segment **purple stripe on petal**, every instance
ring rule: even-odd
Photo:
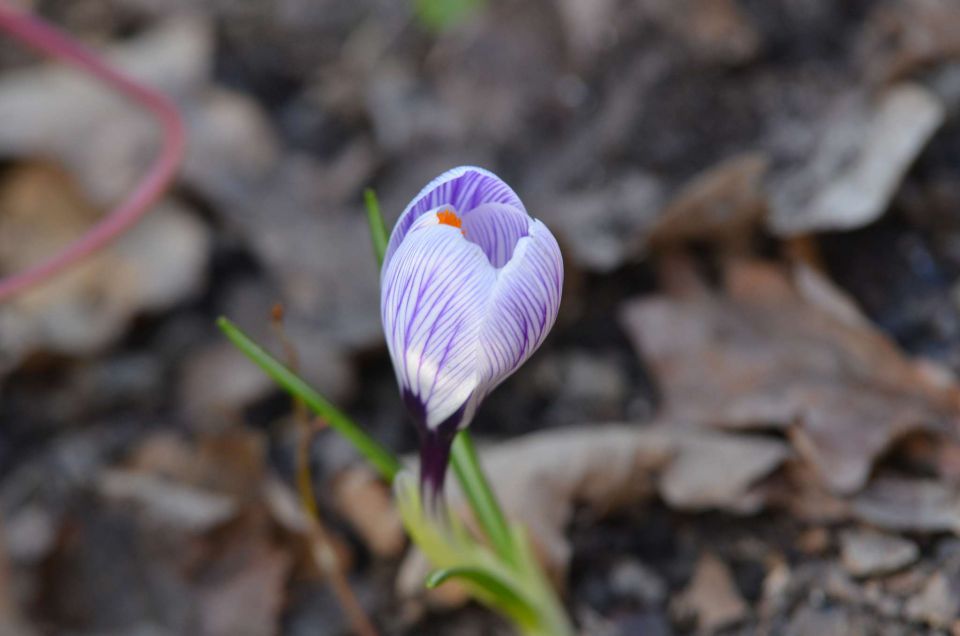
[[[431,182],[405,210],[394,228],[381,273],[381,314],[387,343],[404,400],[421,433],[421,484],[430,501],[438,501],[454,433],[470,422],[481,400],[525,361],[541,344],[557,316],[563,281],[563,263],[557,242],[543,224],[529,217],[515,193],[497,177],[480,168],[464,167],[447,172]],[[448,208],[459,215],[463,229],[441,223],[437,213]]]
[[[499,272],[486,313],[481,338],[480,352],[483,359],[482,398],[519,367],[540,345],[552,326],[558,312],[563,282],[563,264],[558,244],[545,225],[534,219],[531,224],[529,236],[519,239],[512,258]]]
[[[482,168],[470,166],[462,166],[450,170],[440,175],[423,188],[402,213],[394,226],[386,252],[384,262],[384,269],[416,220],[426,212],[444,206],[449,206],[462,215],[485,203],[501,203],[514,206],[525,213],[525,208],[516,193],[504,182],[492,173]]]
[[[425,216],[413,226],[384,272],[385,283],[381,292],[382,319],[389,349],[400,386],[423,404],[422,426],[432,429],[439,425],[467,403],[480,381],[480,362],[476,352],[483,321],[483,311],[497,275],[480,249],[465,240],[457,228],[438,224],[436,219]]]
[[[462,215],[463,229],[467,240],[480,246],[493,267],[501,269],[511,258],[518,241],[529,234],[529,226],[534,220],[524,212],[510,205],[494,203],[485,203]]]

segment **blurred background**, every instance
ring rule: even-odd
[[[960,390],[960,124],[960,2],[943,0],[36,0],[25,5],[177,102],[188,128],[188,152],[179,179],[161,203],[121,240],[62,275],[0,305],[0,635],[335,635],[353,633],[311,552],[311,537],[292,491],[297,440],[290,401],[220,336],[213,320],[226,314],[281,356],[290,356],[270,318],[275,302],[285,308],[284,330],[307,379],[389,447],[409,454],[417,439],[404,415],[380,332],[378,278],[363,210],[362,189],[375,188],[389,224],[427,181],[452,166],[476,163],[500,174],[555,233],[564,251],[567,280],[558,324],[540,352],[486,401],[473,425],[509,509],[526,524],[584,634],[960,634]],[[39,262],[79,235],[129,191],[152,160],[160,138],[152,120],[104,87],[0,35],[0,276]],[[322,430],[308,449],[322,517],[359,601],[383,634],[507,634],[506,625],[447,588],[424,595],[421,564],[409,555],[388,493],[342,440]]]

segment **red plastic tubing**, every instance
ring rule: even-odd
[[[0,304],[9,299],[15,294],[41,283],[113,241],[140,219],[163,194],[173,179],[183,158],[185,145],[185,133],[182,121],[174,105],[165,97],[113,68],[99,57],[64,33],[31,14],[13,8],[4,0],[0,0],[0,30],[44,54],[76,67],[99,80],[141,106],[155,117],[163,130],[162,147],[149,170],[125,199],[113,210],[84,234],[58,253],[47,260],[0,280]],[[17,122],[6,122],[13,126]]]

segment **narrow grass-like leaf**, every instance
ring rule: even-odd
[[[457,433],[452,450],[452,465],[476,518],[497,554],[506,562],[511,563],[515,561],[515,553],[512,534],[505,517],[493,491],[488,482],[482,468],[470,435],[465,429]]]
[[[312,388],[292,371],[276,359],[227,318],[221,316],[217,321],[217,325],[229,340],[278,384],[292,395],[300,399],[316,414],[322,418],[335,430],[346,438],[374,467],[388,482],[392,482],[401,467],[399,460],[387,449],[381,445],[363,431],[348,417]]]
[[[417,16],[422,25],[435,32],[442,32],[463,23],[479,9],[484,6],[484,0],[413,0]]]
[[[383,261],[388,242],[388,235],[384,221],[381,212],[378,199],[373,189],[367,187],[364,192],[364,198],[367,214],[367,218],[371,236],[374,252],[377,260],[378,266],[382,266]]]
[[[450,567],[432,571],[428,576],[425,583],[426,587],[432,589],[452,579],[460,579],[483,589],[495,599],[497,604],[507,613],[520,623],[534,625],[538,623],[538,611],[530,602],[509,583],[501,579],[494,574],[484,569],[472,567]]]

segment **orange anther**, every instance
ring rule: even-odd
[[[452,226],[458,228],[462,228],[462,221],[451,209],[445,209],[438,212],[437,216],[439,223]]]

